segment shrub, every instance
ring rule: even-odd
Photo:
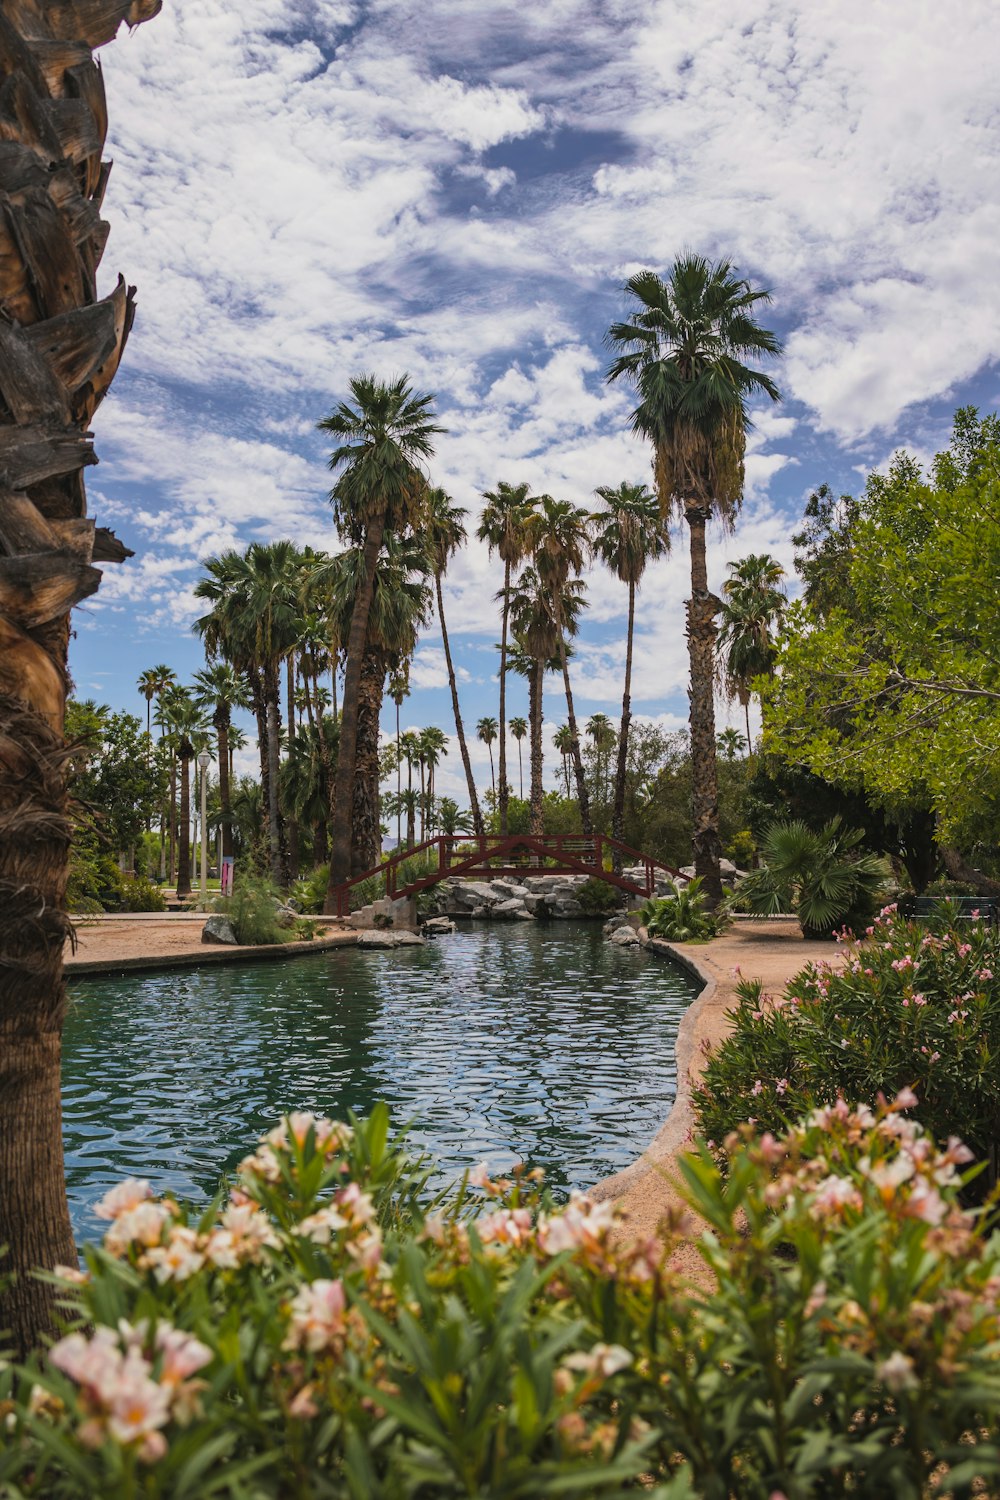
[[[292,895],[300,910],[308,914],[319,914],[323,910],[329,878],[329,863],[315,868],[307,875],[299,878],[293,885]]]
[[[706,909],[701,877],[695,877],[685,883],[672,882],[672,895],[647,901],[641,911],[640,920],[651,936],[674,942],[705,942],[717,936],[725,926],[728,918],[722,908],[712,912]]]
[[[74,1500],[201,1497],[378,1497],[487,1495],[512,1500],[652,1494],[662,1500],[869,1495],[971,1494],[1000,1474],[997,1440],[1000,1240],[956,1205],[958,1170],[969,1154],[955,1142],[940,1153],[900,1111],[905,1099],[875,1115],[837,1105],[782,1140],[731,1141],[724,1175],[704,1150],[683,1162],[689,1196],[714,1231],[697,1246],[712,1274],[712,1290],[698,1291],[669,1261],[669,1243],[623,1241],[610,1206],[575,1197],[560,1213],[524,1172],[501,1184],[479,1171],[449,1197],[428,1202],[421,1169],[389,1142],[386,1108],[348,1126],[293,1114],[241,1164],[235,1189],[198,1214],[132,1180],[110,1191],[100,1208],[110,1223],[103,1247],[85,1250],[87,1271],[64,1274],[65,1333],[48,1353],[20,1369],[0,1365],[0,1493]]]
[[[757,846],[752,832],[746,828],[735,833],[726,848],[726,856],[741,870],[749,870],[752,866],[757,853]]]
[[[119,896],[117,909],[123,912],[154,912],[166,910],[166,903],[160,888],[143,876],[123,874],[119,876]]]
[[[720,1143],[740,1122],[754,1119],[760,1129],[775,1130],[820,1103],[832,1103],[839,1093],[873,1106],[879,1095],[912,1086],[920,1101],[922,1118],[937,1139],[960,1134],[983,1159],[1000,1146],[1000,977],[1000,936],[985,922],[921,925],[904,920],[888,907],[840,968],[811,964],[791,980],[777,1000],[764,995],[759,981],[741,981],[730,1033],[710,1055],[693,1096],[702,1134]]]
[[[605,917],[622,909],[625,903],[625,893],[619,888],[597,877],[590,877],[578,887],[575,894],[576,898],[587,915]]]
[[[289,941],[291,934],[289,929],[282,925],[279,912],[280,896],[276,885],[270,877],[252,875],[245,871],[235,883],[232,896],[216,900],[214,910],[229,917],[239,943],[255,945],[275,944]]]
[[[763,916],[796,911],[805,937],[830,937],[845,925],[855,931],[863,929],[875,914],[889,874],[885,861],[857,850],[864,836],[863,829],[844,829],[836,816],[818,834],[799,821],[773,824],[766,832],[761,846],[762,868],[749,873],[738,888],[739,909]]]

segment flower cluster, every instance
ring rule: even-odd
[[[278,1248],[279,1241],[265,1213],[241,1194],[235,1193],[215,1225],[204,1231],[195,1231],[185,1222],[186,1216],[174,1199],[154,1200],[147,1182],[130,1178],[106,1194],[94,1210],[100,1218],[112,1221],[104,1237],[104,1248],[117,1259],[131,1259],[140,1269],[151,1271],[159,1283],[186,1281],[207,1265],[229,1271],[247,1263],[258,1264],[266,1250]]]

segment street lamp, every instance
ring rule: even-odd
[[[196,758],[201,774],[201,893],[200,908],[204,911],[207,907],[207,897],[208,893],[207,878],[207,773],[211,758],[207,749],[203,749]]]

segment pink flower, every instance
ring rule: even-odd
[[[157,1327],[155,1342],[157,1348],[163,1355],[161,1382],[167,1385],[175,1385],[195,1374],[211,1362],[212,1352],[208,1347],[191,1335],[168,1324],[160,1323]]]
[[[919,1383],[914,1374],[914,1367],[912,1359],[900,1351],[896,1351],[877,1366],[875,1372],[876,1378],[880,1381],[894,1394],[917,1388]]]
[[[495,1243],[516,1246],[526,1243],[532,1231],[532,1215],[528,1209],[501,1209],[478,1220],[475,1226],[480,1239],[483,1244]]]
[[[327,1348],[345,1330],[346,1298],[342,1281],[321,1279],[302,1287],[293,1299],[290,1308],[289,1328],[282,1346],[286,1349],[304,1349],[314,1353]]]
[[[125,1213],[130,1212],[153,1196],[149,1181],[129,1177],[109,1190],[95,1206],[94,1212],[97,1217],[104,1220],[113,1220]]]
[[[298,1391],[289,1404],[288,1409],[289,1415],[300,1420],[312,1419],[320,1414],[313,1398],[314,1387],[310,1384],[306,1384]]]
[[[751,1090],[751,1094],[755,1097],[759,1096],[763,1091],[763,1086],[762,1081],[758,1079],[755,1082]]]
[[[780,1096],[785,1094],[789,1086],[788,1080],[785,1078],[777,1080],[776,1087],[776,1093]]]
[[[847,1209],[860,1209],[862,1205],[861,1195],[854,1183],[847,1179],[831,1174],[818,1185],[810,1210],[813,1216],[819,1218],[840,1214]]]
[[[904,1087],[897,1095],[890,1108],[893,1110],[901,1110],[913,1108],[919,1103],[916,1095],[912,1089]]]
[[[629,1351],[622,1346],[597,1343],[588,1351],[577,1351],[569,1355],[563,1362],[563,1367],[575,1372],[605,1380],[629,1366],[633,1361],[633,1357]]]
[[[197,1233],[186,1226],[174,1225],[171,1230],[166,1245],[156,1245],[147,1250],[140,1260],[141,1265],[152,1268],[156,1279],[161,1284],[171,1281],[180,1282],[188,1279],[204,1265],[205,1257],[200,1248]]]
[[[918,1179],[910,1193],[905,1210],[907,1216],[917,1218],[933,1226],[939,1225],[947,1215],[947,1204],[935,1187],[923,1179]]]

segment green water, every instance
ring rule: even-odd
[[[678,1023],[698,987],[683,971],[640,950],[613,948],[593,924],[476,925],[418,948],[385,952],[342,949],[279,963],[266,962],[77,981],[65,1033],[63,1083],[68,1188],[77,1237],[92,1238],[102,1227],[90,1210],[106,1188],[126,1174],[147,1177],[156,1189],[204,1200],[260,1133],[293,1107],[341,1116],[348,1106],[363,1114],[380,1098],[388,1102],[397,1123],[414,1120],[413,1138],[451,1178],[484,1157],[498,1171],[520,1159],[545,1168],[553,1189],[584,1188],[627,1164],[645,1148],[667,1112],[675,1090],[674,1046]]]

